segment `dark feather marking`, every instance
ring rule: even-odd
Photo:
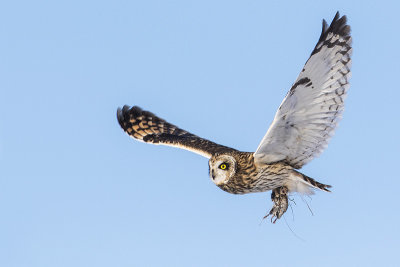
[[[347,25],[347,17],[345,16],[340,17],[339,11],[337,12],[329,27],[329,29],[325,20],[323,20],[322,31],[319,39],[315,47],[310,56],[310,57],[315,54],[319,52],[325,44],[326,46],[331,47],[335,45],[341,45],[345,47],[344,51],[340,51],[337,53],[342,53],[346,54],[350,47],[349,45],[342,41],[337,40],[333,43],[326,39],[329,33],[338,34],[346,41],[350,38],[350,33],[351,29],[349,25]]]
[[[293,85],[290,90],[289,92],[290,96],[294,94],[295,89],[300,85],[306,84],[312,81],[307,77],[304,77],[299,80],[294,84]]]

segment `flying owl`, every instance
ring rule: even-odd
[[[117,109],[117,118],[120,125],[127,134],[136,139],[148,143],[166,145],[182,148],[199,154],[209,159],[209,174],[211,179],[218,187],[227,192],[235,194],[242,194],[272,190],[271,198],[273,202],[273,207],[265,217],[271,215],[271,221],[276,222],[286,211],[288,207],[288,193],[297,192],[304,194],[312,194],[314,189],[318,189],[329,192],[330,186],[319,182],[297,171],[322,152],[333,134],[344,109],[344,101],[349,85],[352,47],[351,46],[350,26],[346,24],[346,16],[340,16],[338,11],[329,27],[323,19],[321,36],[300,74],[290,89],[277,111],[273,121],[255,152],[244,152],[209,141],[182,129],[149,112],[136,106],[132,107],[126,106]]]

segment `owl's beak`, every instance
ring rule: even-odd
[[[214,180],[215,178],[215,173],[213,169],[211,172],[212,179]]]

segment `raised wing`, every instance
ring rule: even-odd
[[[323,20],[322,32],[319,40],[300,74],[281,104],[270,127],[261,142],[254,155],[257,164],[268,163],[284,160],[295,168],[300,168],[322,152],[333,134],[344,108],[344,100],[349,86],[348,81],[350,77],[351,55],[352,51],[351,44],[350,27],[346,23],[346,16],[341,16],[337,13],[330,26]]]
[[[231,151],[235,151],[234,149],[220,145],[192,134],[174,125],[169,123],[150,112],[142,110],[142,109],[136,106],[131,108],[125,105],[122,109],[118,107],[117,114],[117,118],[120,125],[126,133],[137,140],[158,145],[158,144],[171,146],[185,149],[196,153],[208,158],[217,153],[222,153]]]

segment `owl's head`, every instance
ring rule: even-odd
[[[236,160],[233,156],[224,154],[220,155],[212,156],[209,161],[209,174],[212,181],[217,185],[226,184],[229,180],[236,172],[237,165]]]

